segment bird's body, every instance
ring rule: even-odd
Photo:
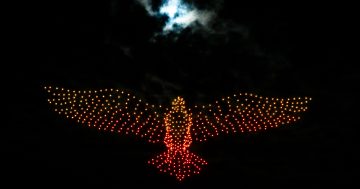
[[[164,141],[166,145],[166,146],[169,150],[180,151],[188,149],[192,141],[191,136],[190,129],[192,125],[192,115],[187,112],[185,105],[185,101],[180,97],[177,98],[173,100],[171,110],[164,115],[164,119],[166,130],[165,139]]]
[[[186,176],[190,176],[195,173],[199,173],[203,165],[207,164],[207,162],[201,158],[194,154],[189,151],[189,148],[192,142],[192,139],[190,131],[192,124],[192,115],[188,113],[185,106],[185,102],[183,98],[179,97],[173,100],[171,110],[165,114],[164,119],[166,131],[164,142],[167,148],[167,151],[148,162],[154,165],[163,172],[169,172],[170,175],[174,175],[180,180],[184,179]]]
[[[80,91],[61,88],[44,87],[51,96],[47,101],[53,105],[56,112],[80,123],[99,130],[114,132],[121,134],[134,134],[143,138],[152,143],[163,143],[166,147],[166,151],[150,160],[149,163],[162,171],[174,176],[179,180],[183,180],[186,177],[199,173],[203,166],[207,164],[205,160],[189,151],[190,145],[194,142],[204,142],[211,137],[215,137],[221,134],[252,132],[258,132],[292,123],[300,119],[299,114],[307,110],[307,104],[312,99],[307,97],[283,98],[272,98],[264,97],[249,93],[242,93],[224,98],[211,104],[187,108],[183,98],[178,97],[173,100],[170,108],[166,108],[162,106],[149,105],[130,93],[115,89],[93,90],[86,90]]]

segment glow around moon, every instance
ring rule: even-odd
[[[157,11],[153,11],[151,0],[138,0],[144,7],[150,16],[160,17],[164,16],[167,17],[166,23],[163,27],[163,34],[167,34],[171,32],[179,33],[186,28],[197,26],[207,26],[209,22],[214,15],[213,11],[201,10],[197,9],[194,5],[183,2],[183,0],[164,0]]]

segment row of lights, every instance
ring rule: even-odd
[[[240,93],[240,94],[227,97],[215,102],[215,104],[211,104],[204,106],[197,106],[192,110],[195,112],[199,112],[193,118],[192,133],[196,141],[205,141],[210,137],[218,136],[221,133],[254,132],[265,130],[278,127],[281,125],[292,123],[300,119],[300,114],[308,110],[307,105],[312,99],[308,97],[301,97],[281,99],[282,98],[271,98],[259,96],[251,93]]]
[[[152,111],[157,108],[161,108],[161,106],[156,107],[143,102],[139,99],[129,93],[123,91],[112,89],[108,89],[92,91],[78,91],[61,88],[45,87],[45,90],[52,96],[48,100],[49,103],[53,105],[55,111],[62,115],[75,120],[80,123],[96,128],[99,130],[128,134],[132,133],[145,138],[151,143],[162,142],[164,137],[164,129],[162,117],[157,111]]]

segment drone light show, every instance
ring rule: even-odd
[[[307,97],[277,98],[271,98],[249,93],[240,93],[221,98],[213,103],[205,105],[197,105],[193,107],[187,107],[185,100],[181,97],[177,97],[168,105],[151,105],[130,92],[117,89],[83,90],[73,90],[49,86],[45,88],[49,96],[48,101],[55,112],[62,116],[94,129],[122,134],[131,134],[144,139],[148,142],[165,145],[167,150],[147,162],[162,172],[173,176],[179,181],[196,174],[200,174],[202,169],[209,163],[188,149],[191,145],[204,142],[210,138],[228,134],[240,133],[251,133],[264,131],[293,123],[299,120],[302,113],[306,112],[311,98]]]

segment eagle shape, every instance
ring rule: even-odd
[[[284,125],[290,124],[300,119],[300,114],[308,110],[307,104],[312,100],[308,97],[278,98],[269,98],[250,93],[241,93],[222,98],[211,104],[187,108],[184,99],[181,97],[174,98],[170,107],[148,104],[130,92],[116,89],[86,90],[73,90],[49,86],[45,88],[49,96],[48,101],[52,106],[55,111],[59,114],[95,129],[123,134],[132,134],[140,137],[151,143],[164,143],[167,150],[147,162],[161,171],[176,177],[180,181],[187,177],[195,174],[199,174],[202,169],[207,163],[204,159],[189,151],[190,145],[194,142],[204,142],[211,138],[222,134],[256,132],[264,131]]]

